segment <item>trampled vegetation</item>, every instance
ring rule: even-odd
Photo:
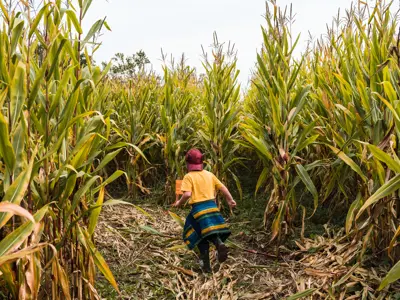
[[[159,206],[169,204],[174,200],[175,181],[183,177],[185,170],[184,153],[194,145],[206,152],[206,167],[236,191],[239,207],[249,207],[254,195],[261,218],[255,228],[264,227],[259,252],[271,254],[272,260],[284,267],[281,259],[308,264],[308,283],[296,277],[290,268],[281,274],[293,275],[296,284],[284,283],[286,291],[275,288],[276,281],[270,281],[276,293],[251,290],[253,297],[310,297],[314,299],[380,299],[395,298],[400,276],[400,161],[399,157],[400,119],[400,39],[398,16],[389,2],[379,1],[370,6],[360,0],[336,19],[323,38],[311,43],[304,55],[294,56],[300,37],[291,36],[291,9],[281,9],[270,1],[262,30],[263,48],[256,58],[257,66],[250,86],[243,94],[239,83],[234,46],[220,44],[215,36],[211,53],[204,52],[204,75],[186,65],[185,60],[165,65],[162,76],[146,69],[147,58],[141,53],[128,59],[118,54],[119,62],[97,65],[92,58],[99,45],[99,33],[110,28],[104,18],[95,22],[88,32],[82,32],[82,22],[91,6],[96,4],[91,0],[34,2],[28,0],[0,1],[1,17],[0,43],[0,296],[13,299],[94,299],[98,297],[96,279],[100,275],[118,292],[118,281],[96,245],[95,231],[103,208],[107,206],[107,213],[117,212],[116,206],[157,196]],[[164,284],[169,297],[195,297],[196,290],[186,291],[191,285],[202,286],[198,281],[190,282],[180,279],[177,286]],[[311,238],[305,236],[312,219],[323,210],[327,235]],[[226,299],[240,290],[234,287],[235,280],[223,283],[231,270],[224,269],[217,281],[227,285],[217,296]],[[138,229],[159,236],[167,236],[145,223]],[[141,232],[130,232],[130,239],[118,234],[127,244],[133,244]],[[183,251],[179,245],[163,249],[158,243],[158,251]],[[176,270],[190,277],[198,276],[182,266]],[[288,255],[287,247],[295,238],[297,250]],[[134,210],[151,219],[151,215],[136,205]],[[339,214],[343,216],[333,225],[327,221]],[[115,200],[116,191],[126,197],[125,201]],[[257,174],[254,184],[245,176]],[[376,271],[377,262],[388,267]],[[177,263],[175,256],[167,264]],[[257,270],[253,278],[261,278]]]

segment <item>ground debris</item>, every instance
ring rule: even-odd
[[[357,256],[362,252],[362,245],[344,241],[339,233],[334,236],[329,230],[325,236],[297,241],[298,250],[286,252],[278,258],[274,258],[275,252],[267,248],[263,250],[267,255],[256,255],[261,251],[243,251],[250,246],[241,244],[233,237],[233,242],[240,247],[232,247],[228,261],[220,266],[215,262],[215,252],[211,253],[214,274],[206,276],[200,273],[195,252],[186,251],[181,239],[181,226],[164,210],[155,206],[143,207],[152,217],[145,216],[142,212],[130,206],[106,207],[102,213],[95,235],[96,244],[108,263],[120,287],[121,292],[119,296],[100,274],[96,287],[104,299],[260,299],[282,299],[298,293],[312,291],[313,295],[303,299],[379,299],[388,299],[390,292],[374,292],[388,268],[379,268],[367,269],[356,263]],[[400,290],[400,286],[393,285],[390,290]]]

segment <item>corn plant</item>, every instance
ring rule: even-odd
[[[198,95],[197,82],[193,69],[185,65],[184,56],[176,67],[173,63],[171,69],[164,65],[164,80],[163,93],[160,99],[160,130],[158,135],[158,139],[164,162],[165,175],[166,181],[165,186],[166,202],[170,202],[174,199],[175,183],[176,179],[182,179],[184,175],[184,153],[191,146],[192,136],[195,131],[196,119],[195,111],[198,100]]]
[[[113,114],[116,120],[115,134],[111,140],[113,144],[110,149],[118,149],[115,151],[120,151],[121,147],[125,147],[127,155],[123,157],[119,156],[119,161],[125,161],[122,168],[127,172],[128,190],[128,194],[134,198],[138,195],[137,191],[139,188],[141,192],[147,194],[150,192],[145,186],[143,182],[143,176],[149,168],[149,162],[143,152],[155,146],[157,128],[158,124],[156,120],[157,116],[157,111],[156,107],[161,88],[157,78],[154,74],[146,74],[142,73],[128,83],[112,80],[113,90],[112,100]]]
[[[399,254],[396,246],[399,233],[398,210],[399,204],[397,179],[399,163],[397,145],[399,129],[397,102],[399,93],[399,61],[397,29],[397,15],[391,15],[391,3],[377,1],[372,9],[361,3],[346,12],[345,22],[336,21],[328,33],[328,39],[319,41],[315,49],[312,66],[315,92],[312,96],[312,107],[320,117],[318,121],[321,131],[320,140],[325,147],[320,153],[322,157],[332,161],[323,178],[326,184],[323,190],[324,198],[338,199],[343,198],[354,201],[349,206],[345,227],[348,236],[362,242],[365,247],[360,259],[369,247],[376,255],[386,248],[392,260],[398,260]],[[397,264],[380,285],[383,288],[400,277]]]
[[[298,207],[294,188],[301,180],[313,196],[315,210],[318,204],[318,193],[308,172],[315,167],[315,164],[303,165],[307,161],[299,156],[302,151],[314,143],[318,138],[318,133],[314,131],[316,120],[310,122],[305,116],[307,108],[306,104],[310,90],[308,83],[301,75],[304,60],[298,62],[293,59],[293,52],[299,39],[299,36],[292,46],[291,33],[287,22],[286,9],[284,13],[275,7],[273,12],[268,10],[266,15],[267,27],[262,30],[264,39],[264,48],[258,56],[258,69],[255,77],[252,97],[247,97],[245,105],[246,109],[245,118],[241,125],[241,132],[248,145],[256,151],[264,164],[264,169],[259,178],[256,190],[266,181],[271,171],[273,179],[273,188],[266,207],[264,220],[265,226],[271,216],[275,216],[272,222],[272,239],[280,237],[282,225],[286,223],[286,233],[294,220]]]
[[[198,130],[198,137],[205,152],[206,156],[206,161],[209,165],[213,173],[226,184],[229,184],[229,179],[233,179],[241,198],[242,196],[242,191],[239,179],[235,173],[234,166],[243,160],[238,154],[239,144],[234,142],[239,138],[238,125],[241,111],[240,98],[240,86],[237,80],[239,73],[236,67],[237,60],[234,47],[229,44],[226,50],[224,45],[219,43],[215,33],[211,60],[204,51],[204,57],[203,66],[206,72],[204,78],[204,93],[201,99],[202,110],[204,111],[203,115],[197,114],[201,119],[202,128]]]
[[[336,28],[330,29],[328,41],[320,41],[317,50],[321,55],[315,55],[314,68],[314,85],[316,90],[313,109],[321,116],[319,120],[323,134],[320,140],[327,145],[326,149],[333,154],[331,166],[325,176],[324,200],[331,196],[336,199],[341,195],[346,199],[355,200],[349,207],[346,228],[348,234],[351,230],[356,213],[367,199],[371,197],[385,182],[391,179],[390,169],[379,159],[380,155],[396,155],[395,148],[391,149],[391,139],[395,141],[398,130],[393,107],[397,98],[398,62],[392,49],[395,44],[396,18],[391,16],[390,7],[379,1],[371,12],[367,6],[353,7],[346,13],[346,22],[342,26],[338,21]],[[376,251],[390,244],[394,230],[396,216],[392,214],[396,199],[378,208],[380,213],[366,222],[361,231],[356,231],[360,238],[364,238],[364,245],[371,244]],[[330,157],[326,151],[323,156]],[[380,224],[379,229],[373,224]],[[350,186],[358,186],[352,190]]]
[[[6,284],[11,298],[36,299],[73,299],[93,298],[97,267],[117,290],[117,284],[106,263],[93,244],[93,233],[105,198],[105,186],[124,173],[118,170],[105,180],[99,174],[115,154],[105,152],[112,127],[109,111],[98,111],[102,106],[104,90],[101,86],[107,70],[103,71],[89,63],[83,68],[80,63],[81,53],[87,53],[86,46],[106,24],[101,20],[95,23],[87,35],[83,35],[81,23],[93,1],[78,1],[78,17],[74,10],[63,6],[62,1],[45,1],[34,14],[29,3],[22,1],[6,2],[0,1],[2,16],[2,28],[0,32],[0,110],[0,135],[1,184],[2,197],[0,219],[0,227],[5,228],[0,244],[1,278]],[[12,218],[13,214],[21,215],[22,219]]]

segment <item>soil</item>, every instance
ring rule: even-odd
[[[297,238],[287,241],[284,246],[277,246],[269,243],[269,236],[262,226],[262,210],[256,207],[264,203],[256,203],[231,215],[224,213],[232,231],[228,244],[230,251],[228,260],[219,266],[215,259],[215,249],[211,253],[213,269],[213,275],[203,275],[199,268],[196,252],[186,250],[181,239],[182,228],[165,208],[149,203],[141,203],[140,208],[129,205],[112,206],[103,209],[95,237],[98,248],[108,263],[119,285],[120,293],[114,290],[100,273],[96,285],[101,298],[106,299],[283,299],[322,299],[400,299],[400,294],[395,293],[400,290],[400,284],[395,284],[385,291],[377,292],[376,290],[390,266],[367,267],[356,263],[359,256],[362,252],[362,245],[348,240],[344,236],[343,232],[335,231],[325,226],[321,235],[312,235],[313,238]],[[187,208],[173,212],[183,218],[188,212]]]

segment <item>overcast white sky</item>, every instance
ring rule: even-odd
[[[203,72],[201,62],[201,45],[208,49],[213,40],[213,32],[216,31],[220,41],[235,43],[238,54],[238,67],[242,73],[239,78],[243,86],[247,84],[249,78],[256,59],[256,54],[261,45],[262,39],[260,25],[264,25],[265,4],[264,0],[146,0],[95,0],[85,19],[85,31],[95,20],[105,17],[113,32],[107,32],[100,38],[103,44],[95,55],[96,62],[107,61],[117,52],[132,54],[142,49],[150,59],[154,69],[161,72],[161,50],[178,58],[185,52],[188,64],[197,68],[198,72]],[[316,37],[326,32],[326,23],[331,23],[339,8],[343,10],[350,7],[352,0],[277,0],[279,6],[283,7],[293,2],[293,10],[296,14],[296,21],[293,28],[296,33],[302,33],[300,49],[304,49],[307,40],[309,31]]]

